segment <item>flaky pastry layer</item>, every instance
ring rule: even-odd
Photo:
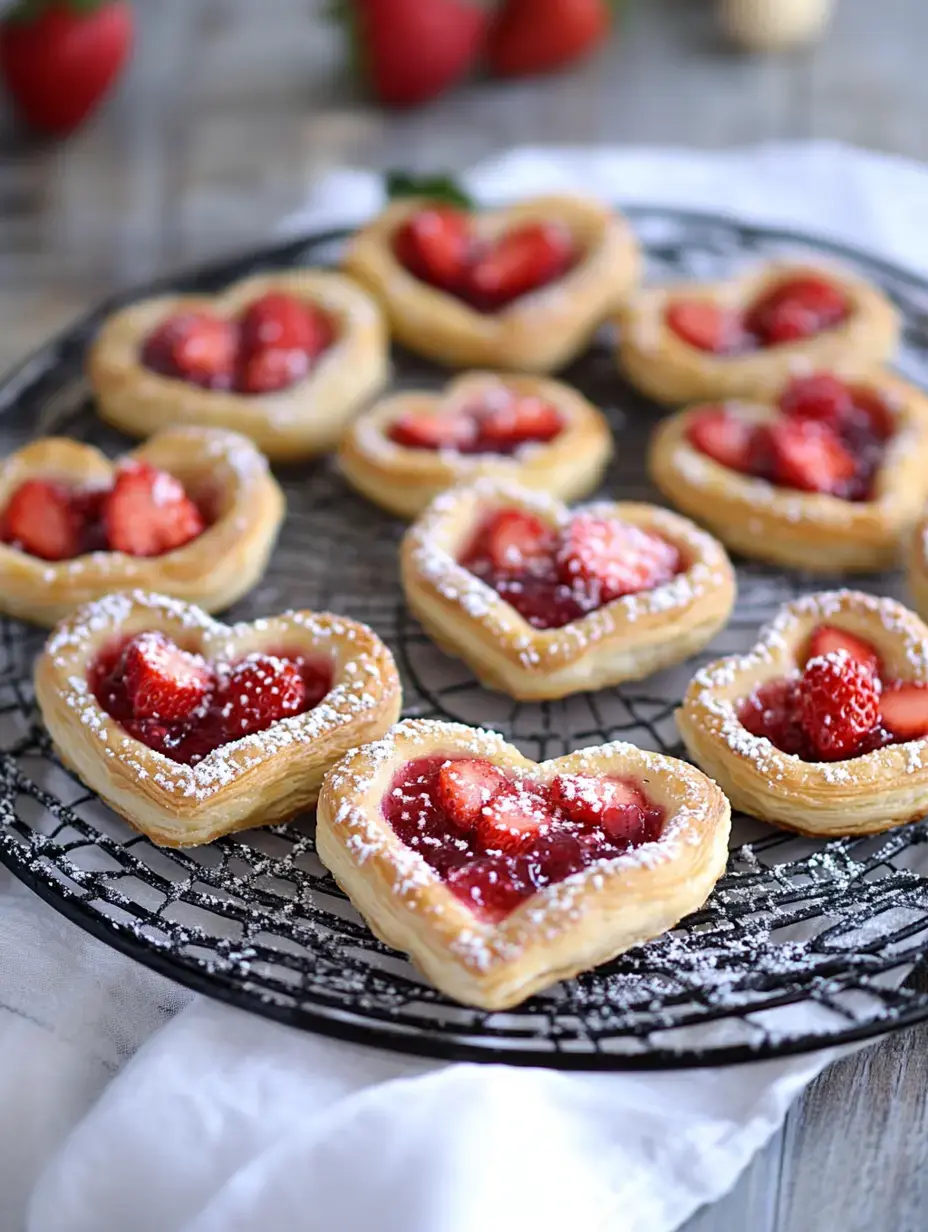
[[[319,798],[316,839],[318,853],[375,933],[385,943],[404,952],[436,987],[457,1001],[491,1010],[508,1008],[561,979],[570,978],[660,934],[703,904],[726,866],[730,819],[729,804],[720,790],[694,766],[617,741],[536,765],[496,734],[451,723],[409,719],[399,724],[383,739],[351,753],[327,775]],[[558,773],[629,776],[642,780],[650,797],[667,811],[662,837],[609,861],[604,860],[534,894],[499,923],[484,922],[450,891],[418,853],[403,843],[383,815],[382,801],[397,771],[411,759],[446,755],[486,758],[500,767],[549,783]]]
[[[400,683],[390,651],[367,626],[327,613],[291,612],[246,624],[222,625],[195,607],[158,595],[133,592],[112,595],[81,608],[54,630],[35,670],[36,697],[42,718],[63,761],[116,812],[159,845],[184,847],[207,843],[229,832],[286,821],[315,802],[324,774],[346,751],[382,735],[397,719],[401,705]],[[321,703],[307,713],[283,719],[265,731],[222,745],[193,766],[177,763],[134,738],[100,707],[88,684],[88,670],[106,647],[148,630],[160,630],[182,647],[208,659],[236,660],[254,652],[288,650],[331,659],[334,685]]]

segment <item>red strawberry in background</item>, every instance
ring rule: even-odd
[[[34,128],[53,134],[66,134],[77,127],[93,112],[116,81],[130,53],[133,39],[133,14],[126,0],[23,0],[6,13],[0,23],[0,73],[23,118]]]
[[[382,102],[399,107],[416,105],[437,96],[462,79],[475,63],[482,46],[488,23],[488,8],[483,0],[354,0],[353,4],[343,7],[355,39],[358,63],[374,94]]]
[[[609,31],[611,14],[609,0],[505,0],[490,29],[486,48],[488,64],[500,76],[528,75],[556,70],[589,53],[605,39]]]

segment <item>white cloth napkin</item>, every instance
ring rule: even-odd
[[[378,1232],[474,1232],[505,1227],[513,1232],[671,1232],[700,1205],[723,1194],[781,1121],[790,1103],[833,1053],[731,1069],[660,1074],[568,1075],[541,1070],[436,1064],[302,1034],[191,995],[86,937],[0,870],[0,1223],[3,1232]],[[476,195],[491,202],[541,190],[573,188],[628,202],[679,204],[805,228],[867,246],[918,269],[928,270],[928,246],[922,221],[928,209],[928,168],[832,145],[776,146],[714,154],[640,149],[519,149],[474,170],[466,180]],[[380,203],[379,182],[364,172],[335,172],[290,227],[361,219]]]

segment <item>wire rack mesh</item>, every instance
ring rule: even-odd
[[[162,973],[218,998],[298,1026],[390,1048],[436,1056],[591,1069],[713,1064],[800,1051],[874,1034],[928,1017],[928,998],[916,978],[928,934],[928,830],[923,822],[874,838],[815,843],[739,818],[728,869],[706,906],[667,935],[507,1012],[488,1013],[455,1005],[423,981],[403,957],[375,940],[315,855],[312,818],[233,836],[203,848],[165,852],[131,830],[59,763],[34,709],[30,670],[44,635],[14,620],[0,620],[0,859],[54,906],[85,929]],[[267,578],[232,614],[241,620],[294,606],[334,610],[370,623],[394,649],[403,675],[407,715],[450,719],[496,728],[530,756],[541,759],[616,738],[679,755],[673,710],[696,666],[719,654],[744,650],[780,604],[815,585],[808,577],[752,565],[740,565],[738,605],[730,625],[702,655],[642,682],[550,703],[519,703],[481,688],[468,670],[436,649],[405,610],[397,580],[396,547],[403,528],[351,492],[328,461],[282,474],[290,512]],[[655,208],[632,212],[655,278],[718,277],[749,260],[775,255],[840,257],[882,286],[902,310],[905,323],[900,369],[928,385],[928,285],[873,258],[796,235],[750,228],[731,220]],[[64,432],[118,454],[127,443],[96,421],[81,372],[84,349],[111,302],[54,341],[0,384],[4,450],[48,431]],[[658,499],[644,476],[643,453],[658,411],[620,383],[605,340],[566,374],[611,418],[619,449],[603,490],[623,498]],[[159,283],[136,294],[172,287],[212,290],[257,269],[332,260],[343,237],[332,233],[295,241]],[[395,356],[399,385],[438,387],[444,375],[405,353]],[[901,594],[896,575],[866,580],[877,593]]]

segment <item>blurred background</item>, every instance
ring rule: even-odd
[[[581,11],[578,58],[537,75],[518,60],[570,58],[570,37],[544,24],[563,19],[563,9],[606,8],[605,0],[516,0],[506,21],[524,25],[497,35],[492,58],[486,46],[490,4],[479,0],[380,0],[335,6],[312,0],[137,0],[130,6],[97,0],[29,1],[5,9],[2,64],[6,87],[0,111],[0,294],[4,321],[0,365],[7,366],[102,294],[159,272],[259,241],[304,200],[316,177],[339,164],[416,170],[459,169],[513,144],[612,142],[716,147],[779,139],[831,138],[920,158],[928,156],[928,76],[921,61],[928,42],[928,4],[921,0],[669,0],[628,0],[608,5],[608,23]],[[363,8],[378,10],[382,32],[427,19],[422,31],[385,43],[357,17]],[[405,109],[387,108],[371,91],[373,70],[381,94],[418,90],[437,95]],[[44,109],[53,125],[74,130],[43,137],[24,118]],[[82,90],[103,100],[78,123]],[[425,76],[435,68],[452,79],[445,89]],[[73,27],[83,24],[82,45],[75,54]],[[478,19],[463,21],[459,9],[474,7]],[[486,71],[490,57],[503,77]]]

